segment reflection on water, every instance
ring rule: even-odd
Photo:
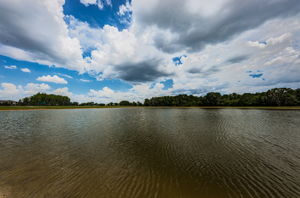
[[[295,198],[300,197],[300,111],[236,110],[172,109],[131,108],[126,109],[53,110],[43,111],[5,111],[0,113],[0,198],[6,197],[19,198],[68,197],[72,198],[83,197],[118,197],[123,198],[148,197],[175,198],[179,197],[188,198],[198,197],[209,198],[274,198],[280,197]]]

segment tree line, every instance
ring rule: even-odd
[[[72,103],[69,97],[65,96],[50,94],[40,93],[38,93],[30,97],[26,97],[20,100],[19,99],[18,105],[31,106],[67,106],[76,105],[79,103]]]
[[[147,106],[295,106],[300,105],[300,89],[280,88],[275,88],[269,90],[265,92],[255,93],[249,93],[239,94],[235,93],[222,95],[217,92],[212,92],[208,93],[204,96],[182,95],[174,96],[170,96],[154,97],[150,99],[145,99],[144,105]]]
[[[276,88],[268,90],[267,92],[253,93],[236,94],[238,93],[225,94],[223,95],[217,92],[210,92],[203,96],[187,95],[183,94],[175,96],[169,96],[153,97],[149,99],[145,99],[144,103],[138,102],[130,102],[125,100],[118,103],[107,103],[109,104],[90,102],[85,103],[71,102],[70,97],[51,94],[39,93],[34,95],[30,97],[26,97],[20,100],[16,105],[33,106],[300,106],[300,89],[282,88]]]

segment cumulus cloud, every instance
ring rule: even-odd
[[[105,87],[99,90],[91,89],[86,93],[82,94],[75,94],[70,91],[68,87],[64,87],[55,89],[53,89],[48,85],[43,83],[41,84],[29,83],[24,86],[18,86],[14,84],[10,83],[1,83],[2,89],[0,88],[1,99],[11,99],[16,100],[20,99],[24,97],[30,96],[39,92],[44,93],[61,95],[70,97],[72,101],[83,102],[92,102],[92,101],[100,103],[119,102],[122,100],[137,101],[143,102],[144,98],[149,97],[165,95],[169,95],[173,93],[169,90],[164,90],[164,85],[160,83],[156,83],[152,86],[144,84],[136,85],[128,91],[116,91],[108,87]]]
[[[143,102],[144,98],[149,97],[165,95],[171,94],[171,90],[164,90],[164,85],[160,83],[156,83],[152,86],[144,84],[136,85],[128,91],[116,91],[108,87],[105,87],[99,90],[91,89],[85,94],[75,94],[70,91],[68,87],[64,87],[55,89],[53,89],[47,84],[43,83],[39,84],[33,83],[29,83],[25,86],[17,85],[10,83],[2,83],[0,90],[1,99],[7,99],[18,100],[24,97],[30,96],[39,92],[42,93],[54,94],[66,96],[70,97],[72,101],[83,102],[92,102],[92,101],[100,103],[119,102],[125,99],[131,101],[138,101]]]
[[[156,0],[151,2],[137,1],[132,1],[132,6],[128,3],[120,6],[118,14],[122,15],[127,11],[132,11],[133,18],[133,22],[130,28],[125,30],[119,31],[117,28],[107,25],[102,28],[91,28],[87,23],[81,22],[74,18],[70,17],[70,31],[71,35],[79,39],[82,46],[86,49],[92,49],[88,70],[101,74],[99,79],[110,78],[120,78],[127,81],[136,82],[146,82],[158,80],[176,74],[187,75],[183,72],[194,74],[208,75],[222,71],[223,64],[239,64],[243,63],[250,58],[252,52],[245,52],[241,53],[239,48],[236,54],[232,53],[225,54],[222,61],[215,61],[214,65],[208,60],[204,56],[215,56],[214,53],[210,54],[209,50],[204,50],[204,45],[217,46],[224,41],[230,42],[235,40],[237,34],[245,32],[250,29],[255,29],[270,20],[278,19],[282,20],[286,17],[291,16],[299,12],[300,8],[295,0],[267,2],[268,1],[246,1],[242,3],[238,3],[233,0],[207,2],[203,3],[190,0],[182,2],[176,1],[171,2],[167,1],[162,2]],[[175,56],[171,52],[179,52],[182,54],[191,54],[186,64],[181,66],[186,69],[175,69],[170,66],[171,58]],[[277,41],[267,38],[265,42],[248,40],[248,45],[264,47],[273,45],[281,40],[289,38],[288,33]],[[256,8],[258,4],[261,5],[257,12]],[[199,54],[199,50],[203,51]],[[216,60],[220,60],[219,56]],[[163,10],[169,13],[162,12]]]
[[[31,73],[31,70],[27,68],[21,68],[21,71],[25,73]]]
[[[24,87],[24,91],[25,95],[32,95],[39,92],[46,92],[50,90],[52,88],[47,84],[43,83],[39,84],[35,83],[29,83]]]
[[[165,60],[165,55],[149,43],[149,38],[145,35],[137,35],[129,29],[125,29],[120,31],[115,27],[106,25],[102,28],[92,28],[86,23],[79,21],[73,17],[70,17],[70,34],[79,38],[81,45],[86,49],[92,48],[91,55],[89,59],[90,65],[86,68],[94,73],[100,73],[99,79],[110,78],[120,78],[127,81],[136,82],[144,82],[154,80],[160,77],[168,76],[170,72],[168,72],[166,61],[171,63],[171,57]]]
[[[130,26],[130,25],[132,21],[132,7],[130,2],[128,1],[126,1],[126,3],[119,6],[119,10],[118,10],[117,14],[119,17],[120,23],[124,24],[128,26]]]
[[[86,6],[90,5],[90,4],[94,5],[92,4],[97,4],[97,0],[80,0],[80,2]]]
[[[105,25],[101,28],[90,27],[88,23],[80,21],[72,16],[64,16],[62,10],[63,0],[37,2],[32,0],[26,2],[18,0],[0,2],[0,54],[6,55],[20,59],[64,67],[82,72],[86,72],[99,80],[108,79],[121,79],[131,83],[133,88],[125,92],[114,91],[107,87],[100,90],[92,89],[84,95],[73,94],[66,88],[59,88],[57,92],[68,94],[79,101],[117,101],[121,99],[141,99],[145,97],[183,93],[200,95],[210,91],[233,92],[257,91],[278,86],[296,87],[300,82],[299,76],[300,52],[300,5],[298,0],[217,0],[205,1],[189,0],[183,1],[175,0],[153,1],[139,0],[128,1],[119,7],[117,14],[123,19],[130,12],[131,21],[128,29],[122,29],[109,25]],[[104,5],[112,6],[111,1],[103,0],[80,0],[85,6],[96,5],[102,9]],[[174,83],[172,88],[165,90],[160,82],[172,78]],[[257,74],[264,74],[254,79],[245,72],[250,70]],[[89,52],[87,57],[82,60],[82,52]],[[69,22],[67,26],[64,21],[63,17]],[[42,76],[49,79],[55,76]],[[176,57],[181,60],[174,63]],[[56,74],[62,77],[69,78],[61,74]],[[40,17],[34,17],[34,13]],[[43,22],[49,20],[49,24]]]
[[[42,76],[37,78],[36,80],[46,82],[50,82],[58,84],[66,84],[68,83],[65,79],[60,77],[56,75],[50,76],[52,75],[45,75],[47,76]]]
[[[92,45],[94,49],[91,53],[89,69],[101,74],[99,79],[110,78],[120,78],[127,81],[141,84],[147,86],[152,82],[157,82],[170,77],[174,80],[174,87],[170,90],[169,94],[175,94],[186,93],[200,95],[210,91],[230,92],[235,91],[256,90],[254,89],[249,89],[249,86],[255,87],[260,86],[266,89],[278,86],[280,82],[292,83],[291,79],[297,84],[297,71],[297,60],[299,60],[297,43],[299,43],[299,37],[295,36],[300,34],[298,15],[293,17],[273,19],[257,28],[245,32],[226,42],[222,42],[214,45],[209,45],[200,52],[182,52],[174,54],[169,54],[161,51],[153,44],[152,35],[161,30],[155,28],[145,31],[144,30],[142,35],[134,25],[127,30],[120,31],[111,26],[106,26],[102,29],[91,28],[87,23],[80,22],[75,19],[72,20],[72,33],[78,37],[83,46],[88,46]],[[251,78],[244,72],[250,69],[256,70],[263,69],[267,67],[268,74],[264,74],[265,80]],[[173,57],[180,57],[180,65],[174,66]],[[284,64],[291,69],[285,70],[280,69]],[[277,67],[273,64],[281,61],[282,65]],[[272,70],[281,72],[282,77],[276,74]],[[284,84],[289,87],[293,84]],[[262,46],[252,45],[255,43]],[[288,52],[293,55],[289,57]],[[281,51],[286,48],[288,50]],[[286,52],[285,56],[282,52]]]
[[[154,36],[155,45],[162,50],[168,52],[175,52],[185,50],[192,52],[199,51],[209,44],[216,44],[225,41],[242,32],[258,27],[268,20],[280,17],[287,17],[299,13],[300,9],[300,5],[298,0],[280,0],[276,1],[264,0],[227,0],[223,1],[219,0],[205,1],[188,0],[184,1],[176,0],[169,0],[161,1],[157,0],[149,1],[140,0],[138,1],[133,1],[132,6],[134,20],[141,29],[147,30],[147,27],[154,26],[168,34],[162,34],[158,30]]]
[[[1,99],[17,100],[22,98],[25,97],[35,94],[39,92],[46,92],[50,90],[52,88],[48,85],[43,83],[42,84],[28,83],[27,85],[23,86],[20,86],[22,85],[16,86],[15,84],[9,83],[1,83],[0,93]]]
[[[132,8],[130,3],[128,2],[130,1],[126,1],[126,3],[121,5],[120,7],[119,5],[119,11],[116,13],[120,16],[123,16],[127,14],[128,13],[132,12]]]
[[[248,59],[249,57],[246,55],[239,55],[241,56],[236,56],[231,58],[226,61],[226,63],[232,64],[239,63],[243,61]]]
[[[97,90],[91,89],[90,90],[87,94],[90,100],[91,101],[95,101],[104,103],[115,102],[120,102],[121,100],[138,101],[142,102],[146,98],[165,95],[171,94],[171,90],[164,90],[164,85],[160,83],[155,83],[155,84],[151,86],[148,84],[141,84],[133,86],[129,91],[125,92],[112,90],[111,88],[107,87],[102,88],[101,90]]]
[[[68,87],[62,87],[64,88],[60,88],[53,90],[55,91],[52,91],[53,94],[66,96],[71,97],[74,95],[69,91]]]
[[[5,69],[17,69],[17,66],[13,65],[9,66],[4,66]]]
[[[112,6],[112,4],[111,0],[80,0],[80,2],[86,6],[93,5],[97,5],[100,10],[102,10],[104,8],[104,4],[109,5],[107,6]]]
[[[14,84],[10,83],[1,83],[1,85],[0,94],[2,99],[10,99],[15,96],[19,94],[19,90]]]
[[[0,1],[0,54],[12,57],[18,59],[36,62],[49,65],[56,65],[56,66],[69,68],[74,70],[83,71],[85,62],[82,58],[82,53],[80,44],[78,39],[69,37],[67,25],[65,24],[64,19],[63,8],[64,0],[45,0],[41,1],[31,0],[13,0],[5,1]]]
[[[171,75],[163,71],[160,71],[157,66],[159,65],[159,60],[147,60],[143,62],[133,63],[126,63],[117,68],[119,73],[120,73],[118,77],[124,80],[134,82],[142,82],[153,81],[159,78],[160,77],[166,77]]]

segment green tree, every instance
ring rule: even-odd
[[[24,98],[19,101],[19,104],[22,105],[42,106],[59,106],[57,105],[63,106],[72,105],[72,104],[69,97],[65,96],[56,95],[52,94],[39,93],[34,95],[33,96]]]
[[[266,92],[266,101],[267,105],[274,106],[283,106],[287,105],[288,106],[297,105],[298,103],[297,97],[295,92],[293,89],[287,88],[275,88]]]
[[[221,104],[221,94],[216,92],[209,92],[211,93],[207,93],[205,97],[204,95],[204,105],[211,106],[217,106]]]

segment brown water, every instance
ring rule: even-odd
[[[210,198],[300,198],[300,111],[256,110],[249,110],[227,109],[222,110],[202,109],[173,109],[124,108],[116,109],[62,110],[32,111],[0,111],[0,198],[6,197],[11,198],[88,198],[117,197],[124,198],[180,198]]]

